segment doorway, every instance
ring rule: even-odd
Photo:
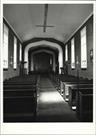
[[[49,54],[45,52],[41,52],[39,53],[38,53],[33,56],[34,70],[36,72],[43,73],[47,73],[52,72],[53,63],[53,59],[52,55]]]

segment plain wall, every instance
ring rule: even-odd
[[[11,78],[15,76],[19,76],[19,50],[20,52],[19,47],[20,43],[21,43],[17,36],[15,34],[10,27],[6,21],[4,19],[4,22],[7,26],[9,29],[9,35],[8,48],[8,69],[3,69],[3,80]],[[17,69],[13,69],[13,65],[10,64],[11,60],[11,55],[13,57],[14,52],[13,54],[14,48],[14,36],[16,36],[17,40]]]
[[[68,74],[77,76],[77,72],[76,63],[75,64],[75,69],[71,69],[71,40],[74,36],[75,40],[75,62],[76,60],[77,55],[79,59],[79,76],[90,79],[94,78],[93,77],[93,64],[91,60],[90,59],[90,50],[93,49],[93,16],[91,16],[84,25],[81,26],[81,27],[72,37],[66,44],[68,44],[68,63],[67,61],[68,65]],[[86,26],[87,36],[87,69],[81,69],[81,49],[80,45],[81,47],[80,42],[80,33],[81,29],[85,26]]]

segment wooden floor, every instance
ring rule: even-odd
[[[40,82],[40,90],[38,98],[37,107],[37,116],[36,121],[39,122],[79,122],[79,121],[76,116],[75,111],[72,111],[68,105],[68,103],[64,101],[64,100],[58,92],[54,87],[51,81],[46,77],[41,77]]]

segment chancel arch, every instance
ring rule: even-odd
[[[53,63],[52,66],[53,64],[52,68],[55,73],[56,62],[55,64],[56,60],[55,53],[52,51],[44,49],[42,49],[40,50],[34,51],[31,55],[31,71],[35,70],[34,69],[34,65],[33,58],[34,55],[41,52],[45,52],[52,55],[53,59]]]
[[[43,41],[36,42],[34,43],[30,43],[25,47],[24,54],[24,61],[27,63],[24,64],[24,68],[27,72],[28,75],[28,69],[29,71],[28,67],[29,63],[28,58],[28,53],[30,49],[30,48],[35,47],[39,47],[45,45],[43,46],[52,48],[57,49],[59,53],[58,52],[58,57],[59,69],[59,73],[61,73],[61,69],[59,68],[63,67],[63,50],[61,46],[59,44],[47,41],[43,40]]]

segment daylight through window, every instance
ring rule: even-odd
[[[65,61],[68,61],[68,45],[66,45],[65,48]]]
[[[3,35],[3,68],[6,69],[8,68],[8,36],[9,32],[8,28],[4,23],[4,27],[2,28],[4,28]]]
[[[15,36],[14,37],[14,65],[13,66],[15,70],[17,67],[17,40]]]
[[[87,48],[86,35],[86,27],[84,27],[81,31],[81,68],[87,68]]]
[[[71,41],[71,68],[74,69],[75,67],[75,48],[74,37]]]

